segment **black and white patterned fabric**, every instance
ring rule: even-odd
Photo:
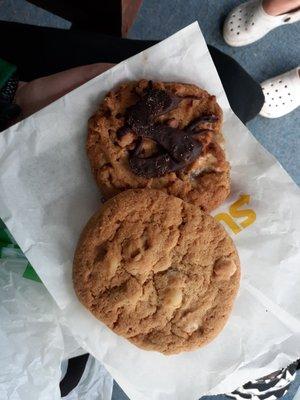
[[[275,400],[280,398],[284,396],[287,392],[291,383],[293,382],[296,376],[296,371],[298,366],[298,362],[295,362],[288,367],[282,370],[273,373],[269,375],[251,382],[249,382],[234,391],[226,396],[233,398],[237,400]]]

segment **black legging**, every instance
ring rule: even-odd
[[[124,39],[105,35],[101,33],[75,29],[67,30],[34,26],[10,22],[0,22],[0,57],[18,66],[20,80],[27,81],[78,66],[101,62],[118,63],[157,43],[153,41],[144,41]],[[235,60],[213,47],[209,46],[209,50],[217,69],[232,108],[238,117],[245,123],[255,117],[259,112],[264,102],[264,97],[260,86]]]

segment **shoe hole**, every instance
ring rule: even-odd
[[[285,105],[285,103],[281,103],[284,105]]]
[[[231,21],[230,24],[233,24],[233,21]]]
[[[251,25],[254,26],[254,22],[253,21]]]
[[[241,34],[239,33],[241,32],[237,32],[237,35]]]
[[[247,22],[249,21],[245,20],[245,24],[247,24]]]
[[[269,95],[269,92],[267,92],[267,95]]]
[[[291,17],[289,17],[285,19],[284,20],[285,23],[289,21],[290,21]]]
[[[233,14],[233,17],[235,17],[235,14]]]
[[[271,99],[274,100],[274,98]]]
[[[289,96],[292,94],[288,93]]]
[[[278,105],[275,106],[278,107]]]
[[[282,83],[282,80],[279,80],[279,83]]]
[[[278,89],[276,89],[275,92],[278,92]]]
[[[240,25],[238,25],[238,28],[240,28]]]
[[[282,97],[283,96],[279,96],[280,100]]]
[[[231,29],[231,32],[233,32],[233,29]]]
[[[285,85],[285,88],[287,88],[287,85]]]

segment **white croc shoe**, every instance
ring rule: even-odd
[[[281,117],[291,112],[295,109],[300,106],[300,75],[299,77],[300,66],[290,71],[267,80],[261,84],[265,98],[265,102],[260,114],[261,116],[269,118],[276,118]]]
[[[262,5],[262,0],[250,0],[236,7],[230,12],[225,21],[223,28],[223,36],[225,41],[228,45],[237,47],[250,44],[260,39],[272,30],[282,25],[290,24],[295,22],[300,21],[300,10],[276,16],[272,16],[266,13]]]

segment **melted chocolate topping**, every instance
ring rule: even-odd
[[[137,156],[133,155],[129,160],[129,164],[134,173],[140,176],[147,178],[159,177],[163,176],[171,171],[175,171],[180,169],[184,167],[184,164],[177,163],[172,160],[168,153],[158,154],[154,156],[147,158],[141,158]]]
[[[201,126],[205,125],[208,123],[214,123],[218,121],[218,117],[217,116],[213,114],[208,114],[210,115],[203,115],[195,119],[190,122],[184,130],[193,131],[197,128],[197,130],[201,130]],[[208,129],[203,129],[206,130],[210,130]]]
[[[153,89],[152,87],[148,87],[145,91],[145,95],[134,105],[128,108],[127,113],[127,124],[138,133],[153,122],[153,119],[158,116],[174,109],[177,107],[181,100],[181,99],[163,90]]]
[[[144,94],[136,104],[128,108],[126,114],[126,125],[117,132],[118,139],[124,136],[128,131],[133,130],[139,139],[135,148],[129,155],[129,165],[135,174],[148,178],[160,177],[168,173],[182,169],[195,160],[203,152],[203,147],[201,143],[193,138],[193,134],[200,133],[193,130],[203,123],[215,122],[218,118],[214,115],[207,115],[198,118],[194,121],[184,130],[177,128],[173,128],[167,125],[155,123],[155,118],[176,108],[183,99],[167,91],[153,88],[151,83],[145,90]],[[147,138],[157,142],[159,152],[147,158],[141,157],[141,148],[142,138]]]

